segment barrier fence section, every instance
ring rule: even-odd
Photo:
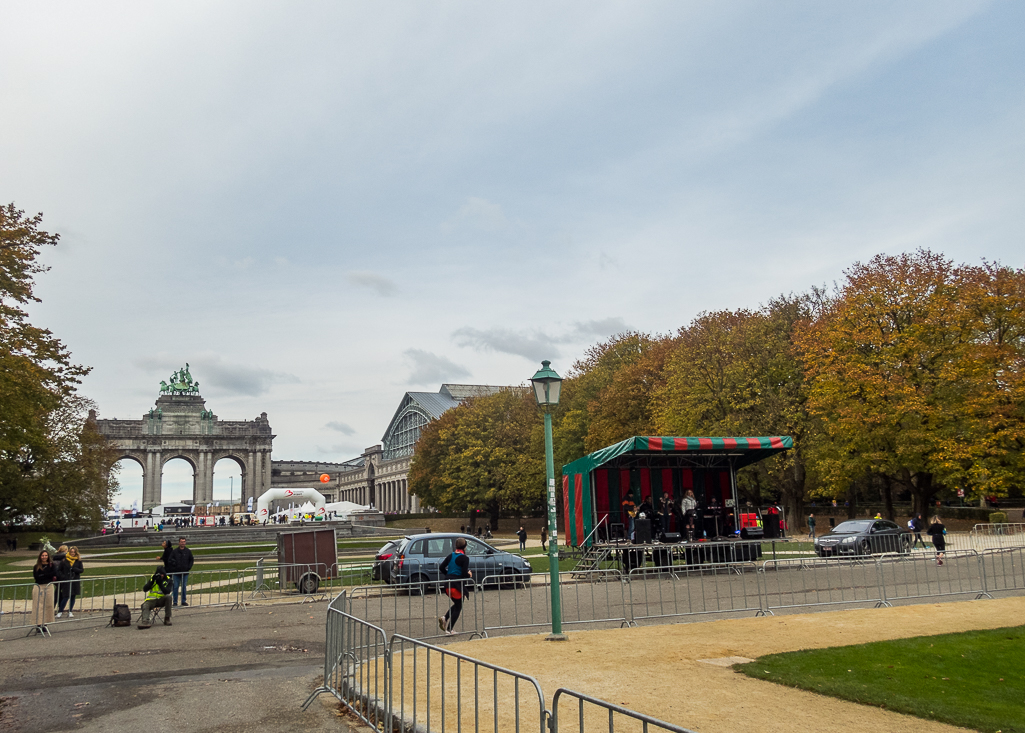
[[[1025,523],[976,523],[970,533],[973,549],[981,550],[1008,547],[1025,547]]]
[[[396,634],[391,641],[391,713],[402,730],[499,732],[536,730],[540,733],[547,731],[548,713],[540,683],[533,677],[417,640]]]
[[[428,639],[446,636],[440,621],[449,610],[451,603],[449,597],[441,592],[442,583],[412,583],[405,584],[362,586],[351,589],[348,593],[348,613],[384,628],[388,633],[422,639]],[[472,590],[465,590],[461,613],[453,629],[456,634],[469,634],[470,639],[486,635],[481,618],[481,607],[476,597],[483,595],[478,585]]]
[[[630,621],[707,614],[738,612],[762,613],[762,601],[757,567],[752,561],[728,564],[712,565],[674,566],[670,568],[636,568],[629,573]]]
[[[1021,590],[1025,589],[1025,547],[986,550],[980,553],[980,561],[985,587],[988,592],[999,591]]]
[[[551,626],[550,577],[549,573],[533,573],[527,583],[513,583],[503,587],[499,584],[507,580],[506,576],[488,576],[481,581],[487,590],[478,594],[479,615],[482,620],[482,635],[487,636],[489,631]],[[630,625],[631,621],[622,574],[616,569],[581,571],[564,571],[560,573],[562,624],[567,625],[617,623],[624,626]]]
[[[153,575],[141,575],[82,577],[77,583],[81,591],[74,596],[73,617],[66,615],[45,625],[61,625],[82,624],[87,621],[108,620],[115,604],[126,603],[136,616],[147,593],[142,589]],[[194,570],[187,574],[186,598],[189,608],[215,607],[244,608],[242,601],[242,585],[239,571],[230,569],[217,570]],[[34,583],[0,585],[0,629],[34,628],[32,598]],[[54,603],[58,604],[63,596],[67,597],[66,612],[71,606],[71,592],[76,581],[59,581],[52,583]]]
[[[555,693],[552,704],[551,717],[551,733],[557,733],[561,730],[566,732],[591,733],[607,726],[608,733],[638,730],[647,733],[652,730],[668,731],[672,733],[695,733],[689,729],[677,726],[600,699],[564,688],[558,688]],[[559,713],[559,704],[562,698],[569,698],[577,702],[576,716],[561,719]]]
[[[762,589],[762,610],[768,614],[774,609],[872,603],[878,606],[884,605],[885,598],[879,583],[879,575],[876,562],[871,557],[863,559],[832,558],[769,560],[765,561],[759,570]]]
[[[890,601],[971,594],[978,598],[989,597],[979,554],[974,550],[955,550],[945,552],[943,566],[938,566],[934,557],[922,554],[884,555],[875,558],[879,586],[882,596],[882,605],[891,605]]]

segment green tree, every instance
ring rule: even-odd
[[[492,527],[497,529],[501,511],[525,513],[539,509],[544,503],[544,460],[543,423],[532,393],[525,390],[504,390],[494,394],[472,397],[428,425],[421,434],[409,473],[410,491],[420,497],[422,503],[445,511],[464,512],[483,509],[490,517]]]
[[[24,212],[10,204],[0,207],[0,520],[7,521],[23,516],[42,518],[47,503],[57,500],[62,489],[72,491],[93,501],[102,494],[93,492],[94,486],[57,480],[58,468],[86,457],[86,452],[71,450],[68,435],[81,433],[85,416],[81,410],[83,403],[76,401],[76,388],[89,368],[73,364],[68,349],[49,331],[32,325],[23,306],[39,300],[34,293],[34,278],[47,270],[37,261],[42,248],[56,245],[60,236],[41,230],[42,216],[26,217]],[[71,431],[68,416],[78,410],[77,429]],[[100,480],[87,470],[80,479]],[[96,445],[95,439],[91,438],[80,445]],[[100,484],[110,486],[105,478]],[[91,517],[98,509],[90,509]]]

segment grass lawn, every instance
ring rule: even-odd
[[[1025,626],[922,637],[816,650],[806,650],[765,656],[751,663],[735,665],[735,669],[753,677],[923,718],[990,733],[1025,733],[1025,666],[1021,663],[1025,650]]]

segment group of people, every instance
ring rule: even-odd
[[[669,493],[663,494],[660,501],[652,501],[651,497],[645,497],[638,507],[629,494],[622,502],[621,509],[626,514],[628,539],[634,539],[635,519],[650,519],[653,530],[664,534],[670,531],[672,519],[676,518],[676,526],[681,534],[685,534],[688,541],[695,540],[698,504],[693,490],[687,489],[681,498],[675,501]],[[711,517],[722,517],[722,508],[713,495],[708,507]]]
[[[35,584],[32,595],[32,615],[34,627],[42,633],[48,633],[47,624],[63,616],[66,610],[69,618],[73,618],[76,599],[81,593],[81,577],[85,569],[77,546],[68,547],[62,544],[53,554],[47,549],[40,551],[33,569],[33,576]]]
[[[52,546],[39,552],[33,571],[34,586],[32,592],[32,623],[40,633],[48,633],[47,625],[67,613],[67,618],[73,618],[76,599],[82,593],[81,582],[84,567],[78,547],[62,545],[51,554]],[[193,554],[186,544],[186,538],[180,537],[176,546],[166,539],[162,544],[161,564],[143,587],[146,594],[138,627],[142,629],[151,627],[151,612],[158,607],[165,608],[164,625],[171,625],[171,609],[179,604],[187,607],[187,586],[189,574],[194,564]]]
[[[526,549],[527,533],[523,526],[520,526],[516,534],[519,541],[519,548],[521,552]],[[542,550],[545,553],[548,539],[548,529],[546,525],[541,528],[540,538]]]

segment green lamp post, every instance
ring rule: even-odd
[[[554,470],[552,427],[550,409],[558,404],[560,395],[562,378],[550,366],[550,361],[543,360],[541,369],[530,379],[538,403],[544,410],[544,421],[545,437],[549,542],[548,550],[550,569],[552,632],[546,639],[551,640],[567,640],[562,631],[561,604],[559,577],[559,559],[557,533],[556,500],[556,488]]]

